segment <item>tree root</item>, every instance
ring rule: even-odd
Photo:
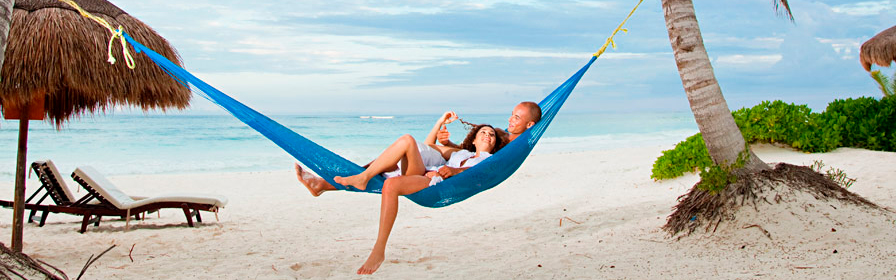
[[[673,208],[673,212],[667,219],[667,223],[662,227],[671,237],[681,233],[689,235],[702,226],[706,232],[715,231],[720,223],[734,219],[737,211],[740,207],[750,204],[758,211],[758,202],[771,203],[765,196],[759,196],[764,190],[776,190],[777,186],[786,185],[793,189],[807,192],[819,199],[834,199],[857,205],[880,209],[877,205],[857,195],[850,192],[823,175],[807,167],[793,165],[780,162],[773,170],[764,170],[754,173],[736,174],[738,180],[716,193],[712,193],[701,190],[696,187],[699,182],[687,193],[678,198],[679,203]],[[775,193],[774,203],[781,203],[784,199]]]
[[[0,252],[2,252],[2,256],[0,256],[0,278],[5,279],[12,279],[7,272],[16,276],[22,279],[30,279],[29,276],[35,274],[44,276],[45,279],[63,279],[68,280],[68,277],[60,270],[51,266],[58,273],[58,275],[45,269],[42,265],[27,255],[22,253],[15,252],[5,246],[4,244],[0,243]]]

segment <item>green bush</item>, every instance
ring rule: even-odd
[[[761,142],[764,143],[791,143],[799,141],[802,131],[806,131],[809,127],[811,110],[808,106],[788,104],[778,100],[773,102],[765,101],[758,105],[751,108],[745,108],[732,112],[735,121],[741,130],[744,137],[747,143]]]
[[[663,151],[663,155],[656,160],[653,166],[653,174],[650,176],[655,180],[669,179],[677,177],[687,172],[692,172],[698,169],[702,170],[713,165],[713,163],[709,155],[701,134],[697,133],[676,145],[674,149]]]
[[[896,151],[896,97],[885,97],[880,100],[868,97],[855,99],[836,100],[830,103],[823,113],[814,113],[805,105],[788,104],[781,101],[765,101],[751,108],[744,108],[731,112],[747,143],[781,143],[806,152],[827,152],[840,147],[852,147],[886,151]],[[677,144],[675,148],[663,152],[654,164],[651,178],[658,180],[673,178],[697,170],[703,170],[713,165],[700,134],[698,133]]]

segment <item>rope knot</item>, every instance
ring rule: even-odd
[[[608,37],[605,43],[597,52],[593,54],[594,57],[598,57],[603,54],[607,47],[611,45],[614,50],[617,47],[613,39],[616,34],[620,31],[627,33],[628,31],[627,29],[623,28],[623,26],[636,10],[643,0],[639,0],[638,4],[637,4],[628,15],[619,25],[612,33],[610,37]]]
[[[82,8],[73,0],[58,0],[69,5],[78,11],[81,15],[94,21],[107,28],[111,34],[108,45],[108,57],[107,62],[114,65],[116,61],[112,53],[112,47],[116,38],[120,38],[120,42],[122,46],[122,50],[123,56],[128,67],[131,69],[135,69],[135,62],[127,48],[127,43],[123,34],[123,28],[120,24],[117,29],[113,30],[110,24],[104,19],[91,14]]]

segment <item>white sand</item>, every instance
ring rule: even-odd
[[[656,183],[648,177],[654,160],[666,146],[646,148],[531,156],[519,171],[502,185],[454,205],[438,209],[424,208],[402,198],[398,219],[387,249],[387,260],[372,278],[453,278],[535,278],[672,279],[723,278],[814,279],[818,278],[875,279],[896,277],[896,215],[798,197],[788,206],[770,206],[755,217],[744,217],[704,238],[669,239],[660,229],[679,196],[687,192],[697,180],[696,174]],[[147,221],[132,222],[131,229],[125,232],[125,222],[108,218],[97,228],[91,225],[86,234],[79,234],[80,217],[52,213],[45,227],[25,226],[25,253],[62,269],[74,279],[89,256],[118,245],[88,269],[84,279],[250,279],[361,278],[353,273],[362,264],[375,240],[380,196],[332,191],[314,199],[297,181],[290,165],[276,172],[136,176],[111,177],[122,190],[133,195],[150,195],[183,190],[224,195],[231,200],[216,222],[214,215],[205,214],[201,226],[188,229],[181,210],[173,209],[150,215]],[[755,151],[765,161],[808,165],[819,159],[859,180],[849,190],[885,207],[896,207],[896,154],[844,148],[826,154],[807,154],[762,144]],[[12,210],[0,209],[0,240],[8,245]],[[12,193],[12,183],[0,183],[0,198],[8,200]],[[742,229],[739,223],[761,223],[773,238],[766,237],[759,228]],[[793,216],[792,205],[808,215]],[[796,221],[800,217],[809,217],[809,221]]]

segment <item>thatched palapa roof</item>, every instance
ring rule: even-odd
[[[128,47],[136,62],[136,69],[128,68],[122,56],[120,43],[117,38],[112,50],[117,61],[114,65],[107,62],[110,31],[91,19],[82,16],[68,4],[55,0],[17,0],[14,6],[5,61],[2,67],[0,86],[0,106],[19,107],[37,94],[45,94],[46,115],[58,126],[73,115],[81,115],[86,112],[104,111],[118,105],[128,105],[140,107],[144,110],[174,108],[182,109],[188,107],[191,96],[189,89],[179,84],[144,55],[135,53],[132,48]],[[148,26],[107,1],[101,0],[76,0],[85,11],[107,20],[114,29],[121,25],[130,36],[180,65],[180,58],[168,42]]]
[[[892,61],[896,60],[896,25],[879,33],[864,43],[862,45],[860,49],[860,61],[866,71],[871,71],[871,64],[876,64],[883,67],[889,67]]]

